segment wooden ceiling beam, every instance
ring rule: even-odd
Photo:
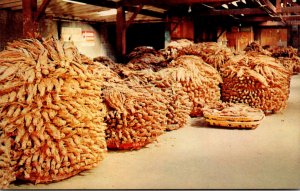
[[[52,12],[60,12],[70,14],[95,14],[95,12],[103,11],[109,9],[106,7],[102,7],[98,6],[88,5],[88,4],[83,6],[78,4],[70,4],[62,1],[57,3],[52,3],[48,5],[48,7],[46,11],[47,13]]]
[[[134,20],[138,14],[141,10],[143,6],[144,5],[139,5],[137,9],[126,23],[125,27],[126,29],[127,30],[130,25]]]
[[[296,21],[287,21],[285,22],[289,25],[300,25],[300,21],[298,20]]]
[[[275,17],[265,16],[253,17],[249,17],[241,18],[242,21],[249,21],[256,22],[269,21],[267,20],[272,21],[281,21],[281,18],[285,20],[286,21],[295,21],[300,20],[300,15],[285,15],[281,16],[277,16]]]
[[[277,10],[275,6],[268,0],[261,0],[262,4],[265,6],[267,6],[265,7],[273,12],[273,13],[277,13]]]
[[[199,16],[211,16],[228,15],[238,15],[242,14],[247,15],[254,15],[265,14],[265,12],[259,8],[243,8],[241,9],[231,9],[217,10],[203,11],[195,14]]]
[[[45,14],[45,11],[51,0],[43,0],[42,4],[40,5],[38,9],[35,17],[35,21],[39,21],[41,17]]]
[[[84,16],[88,15],[90,16],[95,15],[95,16],[99,13],[97,12],[103,11],[103,8],[99,8],[101,7],[94,9],[89,8],[81,9],[77,11],[78,10],[74,11],[74,10],[70,12],[67,13],[69,13],[76,16]]]
[[[290,7],[282,7],[281,9],[281,13],[300,13],[300,6],[294,6]]]
[[[255,22],[272,21],[281,21],[281,19],[284,19],[284,21],[300,21],[300,15],[285,15],[281,16],[277,16],[275,17],[265,16],[251,17],[239,18],[243,21],[248,22]]]
[[[0,0],[0,5],[11,3],[20,2],[20,0],[2,0],[1,2]]]
[[[158,4],[171,5],[188,4],[192,4],[209,3],[229,3],[233,1],[234,0],[125,0],[124,3],[134,5],[138,4],[153,5],[160,5]]]
[[[79,17],[81,18],[75,17],[62,15],[58,15],[56,14],[54,15],[47,15],[46,18],[49,19],[53,20],[68,21],[78,21],[89,22],[93,22],[93,20],[91,20],[89,16],[89,18],[85,18]]]
[[[9,8],[14,11],[17,10],[21,10],[22,9],[22,5],[18,5],[20,6],[16,6]]]
[[[22,5],[22,1],[14,1],[16,2],[12,2],[4,4],[0,4],[0,8],[9,8]]]
[[[75,1],[88,4],[90,5],[99,6],[110,8],[115,8],[119,7],[119,3],[113,1],[103,0],[97,0],[99,1],[93,0],[72,0]]]
[[[246,22],[258,22],[273,21],[280,21],[282,20],[278,17],[262,16],[257,16],[253,17],[249,17],[241,18],[240,17],[241,21]]]
[[[280,16],[286,21],[296,21],[296,20],[300,21],[300,15],[283,15],[285,16]]]
[[[165,14],[163,13],[158,12],[146,9],[142,9],[139,11],[139,15],[140,14],[147,16],[155,17],[160,18],[164,18],[165,16]],[[124,6],[124,8],[126,11],[135,12],[136,12],[137,8],[135,7]]]
[[[73,0],[75,1],[84,3],[96,6],[98,6],[110,8],[117,8],[121,6],[124,6],[124,10],[126,11],[135,12],[136,10],[136,8],[128,5],[129,4],[124,3],[124,5],[122,1],[118,2],[111,1],[105,0],[98,1],[92,0]],[[139,11],[139,15],[140,14],[153,17],[164,18],[165,15],[162,13],[146,9],[143,9]],[[141,3],[137,4],[140,5]]]
[[[258,25],[261,26],[269,26],[280,27],[278,26],[282,27],[286,26],[286,23],[285,23],[281,21],[265,21],[267,22],[263,22]]]

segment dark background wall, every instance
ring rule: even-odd
[[[135,47],[140,46],[151,46],[155,48],[156,49],[160,49],[164,48],[165,30],[165,23],[142,23],[138,24],[131,24],[127,31],[127,53],[131,52]]]
[[[7,43],[13,40],[18,39],[22,37],[22,29],[23,31],[22,24],[22,12],[20,11],[14,11],[4,10],[0,10],[0,51],[3,50]]]
[[[300,47],[300,27],[297,25],[293,25],[295,26],[289,26],[288,31],[288,45],[292,46],[299,49]]]
[[[140,46],[151,46],[155,48],[156,49],[160,49],[164,48],[165,38],[165,24],[163,23],[134,23],[129,26],[127,30],[126,37],[126,50],[128,55],[135,47]],[[105,34],[106,39],[107,37],[107,41],[111,46],[113,50],[116,50],[116,25],[111,23],[112,24],[107,24],[105,25],[105,29],[101,29],[106,31]],[[102,25],[100,24],[99,23],[98,28]]]

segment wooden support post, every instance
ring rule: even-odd
[[[125,11],[123,7],[121,6],[117,8],[117,12],[116,29],[116,42],[117,54],[118,60],[123,61],[125,57],[126,53],[126,24]]]
[[[143,5],[139,4],[135,9],[133,14],[127,22],[126,23],[125,7],[123,6],[119,6],[117,9],[116,28],[116,37],[117,55],[117,59],[122,62],[123,62],[126,55],[126,32],[128,28],[142,9]]]
[[[22,0],[23,12],[23,37],[26,38],[31,38],[35,37],[35,33],[37,32],[38,26],[37,22],[35,22],[34,16],[37,9],[37,0]]]

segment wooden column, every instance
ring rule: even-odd
[[[126,53],[126,24],[125,11],[123,7],[121,5],[117,10],[116,28],[116,40],[117,56],[119,61],[123,61],[125,57]]]
[[[37,9],[37,0],[22,0],[23,12],[23,37],[26,38],[32,38],[34,37],[36,32],[37,32],[38,27],[38,23],[36,22],[35,21],[34,16]]]

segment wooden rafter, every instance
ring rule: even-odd
[[[277,13],[277,10],[275,6],[268,0],[260,0],[260,2],[264,5],[262,6],[267,6],[265,7],[274,13]]]
[[[77,15],[78,13],[83,14],[95,14],[95,12],[97,12],[102,11],[107,9],[108,8],[104,7],[89,5],[81,5],[77,4],[69,3],[62,1],[58,3],[56,2],[58,1],[54,1],[54,2],[49,4],[47,7],[47,13],[57,13],[73,15]]]
[[[285,23],[281,21],[265,21],[267,22],[263,22],[258,25],[261,26],[274,26],[278,27],[279,26],[284,26],[282,27],[286,26],[286,23]]]
[[[281,8],[281,12],[284,13],[300,13],[300,6],[293,6],[291,7],[285,7]]]
[[[154,5],[163,4],[170,5],[187,4],[206,3],[229,3],[233,1],[234,0],[162,0],[164,1],[160,0],[126,0],[125,2],[132,5],[133,4],[139,4],[141,3],[147,5]]]
[[[278,17],[262,16],[256,16],[252,17],[249,17],[241,18],[241,21],[246,22],[263,22],[271,20],[275,21],[279,21],[282,20]]]
[[[238,15],[242,14],[246,15],[250,15],[265,14],[265,12],[259,8],[244,8],[240,9],[236,9],[212,10],[206,11],[204,12],[194,13],[199,16],[204,15],[212,16],[225,15]]]
[[[122,0],[118,1],[108,0],[73,0],[75,1],[87,3],[89,5],[82,6],[77,5],[74,9],[65,9],[62,11],[70,15],[70,18],[85,19],[92,17],[91,20],[99,20],[90,12],[97,12],[97,7],[114,8],[122,7],[123,11],[128,11],[133,13],[131,18],[125,24],[125,29],[130,25],[127,23],[132,23],[138,14],[158,18],[166,18],[166,13],[162,11],[168,7],[182,7],[179,5],[204,4],[213,4],[230,3],[234,0]],[[242,8],[236,7],[232,9],[222,9],[218,10],[214,9],[205,9],[198,12],[191,12],[196,16],[216,16],[231,15],[240,19],[246,22],[262,22],[267,20],[274,21],[295,21],[300,20],[300,5],[291,3],[291,0],[257,0],[257,5],[264,5],[259,8]],[[22,2],[29,2],[29,0],[2,0],[0,3],[0,8],[20,9],[22,5]],[[33,12],[33,16],[34,22],[38,21],[43,15],[47,6],[51,0],[41,0],[41,5],[37,11]],[[150,5],[161,8],[163,10],[152,10],[146,6],[140,7],[141,2],[144,5]],[[64,1],[57,4],[48,6],[60,6],[60,3],[64,5]],[[246,17],[239,17],[236,15],[241,15],[242,13]],[[288,7],[287,1],[293,6]],[[36,1],[38,0],[30,0],[30,2]],[[281,3],[283,3],[284,7],[281,7]],[[54,10],[53,14],[57,14]],[[257,17],[250,17],[254,15]],[[106,17],[102,20],[108,19]],[[111,18],[109,21],[112,22]],[[87,8],[92,7],[94,8]]]
[[[139,15],[140,14],[147,16],[155,17],[160,18],[164,18],[165,16],[165,14],[163,13],[150,10],[146,9],[142,9],[139,11]],[[134,13],[136,11],[136,7],[126,6],[124,6],[124,10],[127,11],[133,12]]]
[[[282,16],[283,19],[287,21],[298,21],[296,20],[300,21],[300,15],[299,14],[297,15],[286,15]]]
[[[75,1],[88,4],[98,6],[106,7],[111,8],[115,8],[119,7],[119,3],[117,2],[105,0],[96,0],[98,1],[94,0],[72,0]]]
[[[124,10],[126,11],[135,12],[136,8],[132,8],[131,4],[126,4],[121,1],[117,2],[105,0],[97,0],[99,1],[93,0],[75,0],[73,1],[81,2],[92,5],[104,7],[111,8],[117,8],[121,6],[123,6]],[[144,15],[149,16],[161,18],[164,18],[164,14],[163,14],[159,12],[154,11],[145,9],[141,9],[138,13]],[[138,4],[133,4],[135,5],[144,4],[142,3],[136,3]]]
[[[140,11],[143,7],[143,5],[139,5],[136,10],[130,18],[126,23],[126,28],[125,26],[126,30],[127,30],[130,25],[134,20]]]
[[[173,34],[175,31],[183,21],[183,20],[182,16],[179,20],[179,22],[178,20],[173,28],[171,28],[170,33],[171,34]]]
[[[300,21],[298,20],[296,21],[287,21],[287,24],[290,25],[300,25]]]
[[[35,21],[38,21],[42,16],[45,12],[45,11],[51,0],[43,0],[42,4],[40,5],[37,12],[35,17]]]
[[[10,9],[15,11],[16,10],[21,10],[22,9],[22,5],[18,5],[20,6],[11,7]]]
[[[18,2],[20,2],[20,0],[2,0],[1,2],[0,0],[0,5],[11,3]]]
[[[22,5],[22,2],[20,1],[16,1],[12,2],[3,4],[0,4],[0,8],[9,8],[18,6]]]
[[[219,35],[217,35],[217,40],[221,37],[224,32],[226,32],[227,29],[225,28],[224,27]]]

